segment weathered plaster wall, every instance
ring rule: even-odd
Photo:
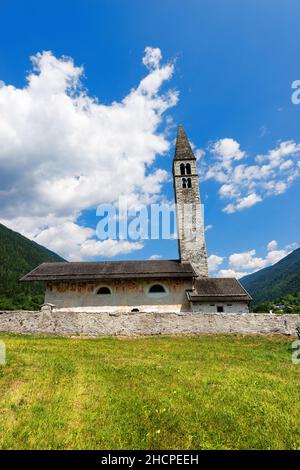
[[[295,335],[295,328],[300,322],[300,315],[250,314],[198,314],[192,313],[180,314],[170,313],[166,314],[156,313],[120,314],[73,312],[36,312],[17,311],[13,312],[1,312],[0,317],[0,332],[8,332],[30,334],[80,335],[85,336],[118,335],[132,336],[139,335],[153,335],[162,334],[166,335],[181,334],[222,333],[263,334],[280,334]]]
[[[224,313],[232,313],[234,314],[247,313],[249,312],[249,308],[247,302],[231,302],[233,303],[225,302],[221,302],[215,303],[211,302],[209,303],[203,303],[199,304],[193,303],[192,307],[192,311],[195,313],[217,313],[217,306],[222,306],[224,309]]]
[[[177,312],[189,310],[189,304],[184,290],[191,288],[191,281],[182,279],[169,279],[133,280],[117,280],[106,282],[66,282],[48,283],[45,295],[45,302],[52,304],[60,308],[72,310],[76,309],[82,311],[83,308],[88,311],[119,312],[130,312],[134,307],[144,312],[151,312],[155,311],[166,312],[172,311]],[[164,285],[167,294],[149,294],[148,292],[151,285],[158,283]],[[100,286],[106,286],[110,288],[112,293],[111,295],[97,295],[96,293]]]

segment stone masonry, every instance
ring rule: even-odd
[[[198,174],[195,155],[194,157],[189,141],[181,125],[178,131],[173,164],[174,190],[177,215],[178,241],[180,258],[182,262],[189,261],[193,267],[198,276],[208,276],[208,270],[206,248],[204,232],[204,227],[203,210],[201,204],[198,179]]]
[[[193,313],[178,314],[174,313],[137,313],[131,314],[99,313],[51,311],[34,312],[26,311],[0,312],[0,332],[25,334],[75,336],[107,336],[111,335],[122,336],[127,336],[193,334],[227,334],[231,333],[246,334],[287,335],[296,336],[296,326],[300,324],[300,315],[292,314],[209,314],[203,313],[199,314]]]

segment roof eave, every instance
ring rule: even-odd
[[[186,273],[129,273],[127,274],[119,273],[108,275],[83,275],[75,276],[77,275],[69,276],[32,276],[26,275],[20,279],[21,282],[48,281],[76,281],[80,282],[90,280],[100,280],[123,279],[140,279],[157,278],[155,279],[164,278],[180,278],[191,279],[195,277],[194,273]]]
[[[214,301],[218,302],[219,301],[241,301],[248,302],[252,300],[250,296],[246,294],[244,295],[240,294],[208,295],[192,295],[188,292],[187,291],[187,296],[189,301],[192,302],[197,302]]]

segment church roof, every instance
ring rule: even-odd
[[[174,160],[196,160],[195,156],[194,155],[189,141],[182,125],[179,125],[178,130],[175,148],[175,151]]]
[[[182,263],[178,260],[149,260],[145,261],[114,261],[92,262],[63,262],[43,263],[23,277],[20,281],[48,281],[71,280],[117,279],[148,278],[192,278],[196,276],[195,272],[190,263],[186,262]]]
[[[244,289],[237,279],[233,278],[199,278],[195,280],[195,290],[188,292],[188,297],[190,301],[229,301],[233,300],[250,301],[251,297],[248,292]]]

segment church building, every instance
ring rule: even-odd
[[[114,261],[92,262],[73,262],[43,263],[22,278],[21,281],[44,281],[46,285],[45,306],[57,311],[107,312],[113,314],[147,312],[176,313],[192,312],[199,313],[247,313],[249,309],[250,296],[235,278],[217,278],[209,277],[205,239],[203,214],[200,197],[198,174],[195,156],[182,126],[179,126],[173,162],[173,177],[177,219],[179,260]]]

